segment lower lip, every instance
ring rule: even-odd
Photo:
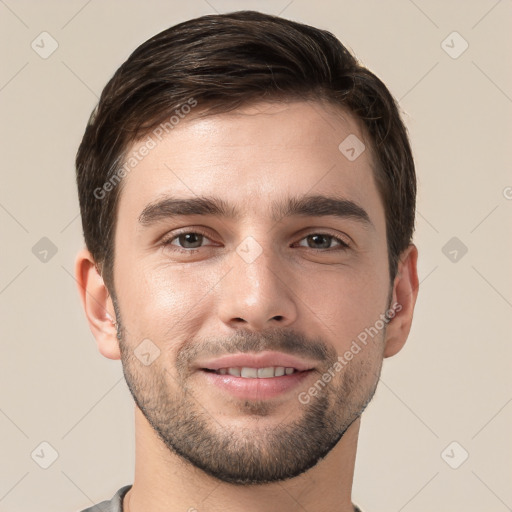
[[[287,375],[277,377],[265,378],[246,378],[233,376],[228,374],[223,375],[212,372],[201,370],[201,372],[210,383],[218,387],[222,390],[226,391],[239,398],[253,400],[263,400],[272,398],[290,391],[297,387],[303,380],[309,376],[312,370],[302,371]]]

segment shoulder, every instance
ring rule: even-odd
[[[81,512],[123,512],[122,501],[124,496],[133,485],[126,485],[118,490],[111,500],[107,500],[97,504],[93,506],[83,510]]]

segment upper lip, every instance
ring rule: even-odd
[[[314,368],[314,364],[285,353],[273,351],[265,351],[254,354],[242,353],[232,354],[228,354],[215,359],[203,362],[199,362],[198,365],[201,369],[218,370],[222,368],[237,367],[263,368],[268,367],[290,367],[300,371],[310,370]]]

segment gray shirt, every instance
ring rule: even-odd
[[[107,500],[88,508],[83,510],[82,512],[123,512],[123,499],[125,495],[132,486],[133,485],[127,485],[119,489],[116,493],[111,500]]]
[[[81,512],[123,512],[123,508],[122,504],[124,496],[133,485],[127,485],[118,490],[117,492],[111,500],[107,500],[100,503],[84,510]],[[354,505],[354,512],[362,512],[358,507]]]

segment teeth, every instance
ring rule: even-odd
[[[258,369],[255,368],[243,367],[241,369],[241,377],[248,378],[257,378],[258,376]]]
[[[254,368],[248,367],[237,367],[221,368],[215,372],[218,374],[224,375],[228,374],[234,376],[245,378],[269,378],[287,375],[297,372],[298,371],[291,367],[279,367]]]
[[[273,367],[269,367],[265,368],[259,368],[257,371],[257,377],[260,378],[265,378],[274,377],[275,373],[275,371]]]

